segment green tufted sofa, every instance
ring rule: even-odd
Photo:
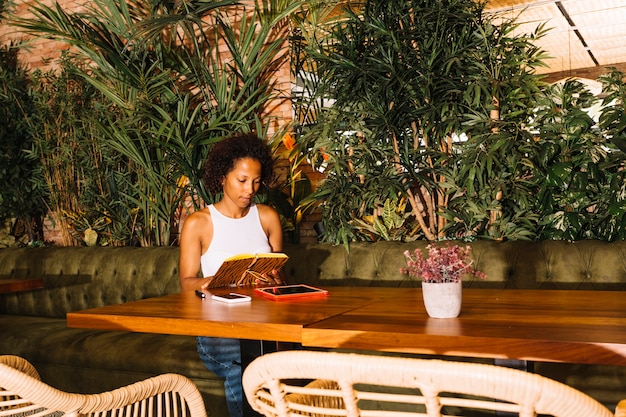
[[[179,292],[178,271],[178,247],[126,248],[47,247],[41,248],[0,249],[0,278],[44,277],[45,289],[12,294],[0,294],[0,353],[21,355],[33,363],[41,373],[44,381],[63,390],[88,393],[110,389],[164,372],[175,372],[188,376],[199,386],[210,416],[227,416],[222,382],[209,372],[198,358],[194,337],[116,332],[67,328],[64,315],[68,312]],[[467,287],[488,288],[597,289],[622,291],[626,289],[626,242],[609,243],[596,241],[566,242],[497,242],[482,241],[471,243],[476,266],[488,275],[487,280],[473,280],[463,283]],[[427,242],[401,243],[399,242],[353,243],[347,253],[343,247],[326,244],[287,245],[285,251],[291,258],[285,270],[291,282],[306,283],[324,287],[336,285],[355,286],[420,286],[419,282],[401,274],[399,269],[404,266],[403,251],[426,246]],[[626,368],[569,364],[537,364],[535,371],[565,382],[591,395],[611,407],[626,394]]]
[[[228,416],[222,381],[208,371],[198,357],[194,337],[102,331],[66,328],[65,315],[69,312],[179,292],[178,263],[178,247],[134,248],[48,247],[41,248],[0,249],[0,278],[12,277],[17,278],[44,277],[44,289],[12,294],[0,294],[0,353],[5,354],[16,354],[26,358],[37,368],[45,382],[64,391],[90,393],[116,388],[160,373],[173,372],[182,374],[192,379],[203,395],[209,416]]]

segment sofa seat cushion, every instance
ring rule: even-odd
[[[170,372],[185,375],[193,381],[201,392],[209,416],[222,416],[227,415],[223,381],[207,369],[199,358],[196,347],[196,337],[186,336],[107,331],[72,328],[68,328],[65,319],[27,316],[0,315],[0,353],[20,355],[33,363],[41,375],[43,381],[57,388],[68,392],[91,393],[114,389],[160,374]]]
[[[116,371],[121,370],[148,373],[178,372],[188,377],[219,379],[207,370],[199,358],[196,348],[196,338],[191,336],[164,335],[143,333],[119,332],[84,329],[68,328],[64,319],[37,317],[2,315],[0,320],[3,336],[0,340],[0,352],[22,355],[35,362],[48,362],[62,365],[67,364],[78,367]]]
[[[57,388],[68,392],[91,393],[113,389],[160,374],[170,372],[185,375],[196,384],[203,396],[209,417],[227,415],[223,381],[207,369],[199,358],[196,347],[196,338],[192,336],[167,335],[68,328],[65,319],[28,316],[0,315],[0,353],[20,355],[30,361],[40,373],[43,381]]]

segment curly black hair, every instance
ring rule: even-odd
[[[273,168],[274,162],[268,145],[256,135],[252,133],[239,133],[222,140],[213,145],[205,162],[203,180],[208,190],[213,194],[219,194],[222,190],[222,181],[226,176],[234,167],[236,161],[245,158],[251,158],[260,162],[261,166],[261,184],[262,188],[267,188],[273,178]]]

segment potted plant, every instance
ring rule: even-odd
[[[462,298],[462,277],[469,274],[481,279],[486,278],[485,274],[475,269],[473,265],[473,261],[470,257],[471,246],[461,246],[449,243],[444,246],[429,244],[426,248],[428,252],[425,256],[419,248],[412,253],[408,250],[404,252],[407,264],[407,268],[402,268],[401,272],[422,280],[422,290],[425,308],[430,317],[437,318],[450,318],[457,317],[460,313]]]

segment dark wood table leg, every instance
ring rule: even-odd
[[[256,358],[264,354],[282,350],[289,350],[300,349],[303,347],[298,343],[280,342],[240,339],[241,348],[242,364],[242,369],[246,368],[248,364]],[[253,410],[246,399],[244,393],[243,409],[244,413],[244,417],[260,417],[262,416]]]
[[[277,351],[277,346],[276,342],[255,340],[242,339],[240,342],[241,343],[242,371],[246,368],[248,364],[256,358],[266,353]],[[244,417],[259,417],[261,415],[253,410],[244,395],[243,404],[243,409]]]

